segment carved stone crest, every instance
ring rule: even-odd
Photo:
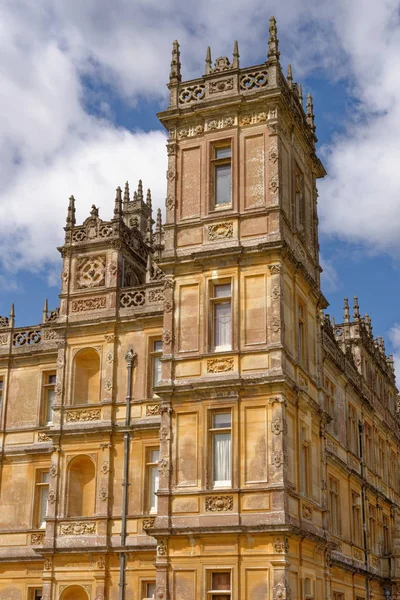
[[[42,545],[43,543],[44,537],[44,533],[32,533],[31,536],[31,545]]]
[[[48,494],[48,501],[50,504],[54,504],[56,500],[56,494],[55,490],[50,490]]]
[[[302,504],[302,517],[307,520],[312,520],[312,516],[313,510],[312,506],[307,504]]]
[[[234,370],[234,357],[226,357],[228,358],[215,359],[211,359],[207,361],[207,373],[218,373],[229,372]]]
[[[93,409],[89,410],[83,409],[84,410],[72,411],[67,411],[66,416],[66,422],[76,422],[83,421],[81,422],[95,421],[100,420],[101,416],[101,409]]]
[[[105,255],[99,255],[95,256],[91,256],[82,258],[78,262],[76,283],[78,289],[88,289],[103,286],[105,285],[105,275],[106,259]]]
[[[233,238],[233,224],[232,220],[227,222],[222,222],[213,224],[208,226],[208,238],[212,241],[216,241],[222,239]]]
[[[205,507],[206,511],[211,512],[228,512],[233,510],[233,496],[227,496],[229,495],[224,496],[207,496],[205,502]]]
[[[71,522],[73,523],[61,524],[60,531],[60,535],[90,535],[96,533],[96,523],[92,522],[93,523],[87,522]]]
[[[155,518],[147,518],[143,520],[143,529],[146,530],[151,528],[154,526]]]
[[[104,486],[100,488],[99,493],[99,497],[101,501],[106,501],[108,498],[108,488]]]
[[[160,404],[153,404],[151,405],[146,405],[146,416],[157,416],[161,414],[160,409]]]
[[[278,538],[274,543],[274,547],[276,552],[279,553],[285,553],[289,551],[289,543],[287,539],[287,538],[282,539]]]

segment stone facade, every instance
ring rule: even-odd
[[[156,598],[160,600],[348,600],[400,598],[399,416],[392,358],[386,356],[382,338],[373,339],[370,318],[361,316],[356,298],[352,318],[346,299],[343,323],[336,325],[323,311],[328,305],[320,290],[316,179],[326,174],[314,151],[316,141],[312,100],[309,95],[304,112],[301,86],[294,82],[290,68],[286,79],[280,68],[276,23],[271,19],[266,63],[241,70],[236,42],[232,62],[223,56],[212,63],[209,49],[203,78],[181,82],[179,44],[174,41],[169,88],[171,105],[158,116],[169,133],[165,225],[159,212],[154,229],[150,192],[145,201],[141,181],[135,193],[117,188],[113,219],[103,222],[95,205],[82,226],[75,223],[75,199],[70,198],[62,256],[60,307],[49,312],[46,302],[41,325],[22,329],[14,327],[14,312],[0,319],[0,600],[104,600]]]

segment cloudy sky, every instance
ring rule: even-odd
[[[54,308],[58,303],[60,261],[56,246],[61,244],[68,197],[73,193],[77,200],[77,220],[85,219],[92,203],[99,205],[102,218],[111,218],[115,188],[128,179],[133,186],[141,176],[145,187],[151,187],[155,206],[163,206],[165,195],[165,134],[154,114],[166,107],[171,41],[179,39],[184,80],[203,73],[206,46],[211,44],[213,57],[231,54],[234,40],[238,39],[242,67],[266,60],[269,16],[274,13],[277,18],[283,69],[291,61],[295,79],[313,94],[320,153],[329,175],[319,186],[319,207],[324,291],[331,304],[329,311],[340,321],[344,296],[359,295],[361,312],[371,314],[375,335],[384,335],[389,348],[400,354],[400,260],[400,21],[399,2],[392,0],[247,0],[162,0],[36,0],[1,0],[0,11],[0,314],[8,314],[11,302],[15,302],[18,325],[39,323],[44,296]]]

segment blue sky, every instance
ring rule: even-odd
[[[77,220],[87,217],[92,202],[100,206],[100,216],[111,217],[115,187],[128,179],[133,187],[140,176],[152,191],[155,206],[163,206],[165,195],[165,134],[155,115],[166,106],[171,41],[179,39],[184,80],[203,73],[206,46],[211,45],[213,58],[232,54],[233,40],[238,39],[242,67],[266,60],[269,15],[276,14],[283,70],[291,61],[295,80],[313,94],[320,154],[329,175],[319,186],[319,200],[321,257],[324,268],[323,290],[331,305],[328,311],[340,322],[344,296],[358,295],[362,314],[370,313],[375,335],[384,335],[387,348],[400,355],[399,263],[400,249],[400,158],[400,84],[395,76],[399,72],[400,52],[399,3],[393,0],[286,0],[282,2],[225,0],[180,3],[175,0],[141,2],[92,0],[6,2],[0,6],[0,247],[0,314],[7,314],[14,301],[18,325],[39,324],[44,297],[49,298],[50,309],[58,305],[60,258],[55,246],[61,245],[68,197],[73,193],[77,199]]]

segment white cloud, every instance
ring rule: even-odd
[[[165,138],[161,132],[130,132],[89,115],[84,108],[85,90],[82,86],[82,75],[110,85],[131,104],[149,98],[166,102],[171,43],[176,38],[180,40],[184,79],[202,74],[206,45],[212,45],[213,58],[231,52],[234,38],[239,40],[242,65],[264,60],[267,54],[268,18],[276,7],[274,2],[230,0],[179,3],[175,0],[137,2],[96,0],[44,0],[40,2],[19,1],[0,4],[0,217],[0,251],[5,267],[39,269],[46,263],[52,281],[51,263],[58,259],[53,247],[61,242],[68,195],[72,193],[77,197],[78,220],[84,220],[92,203],[100,204],[102,217],[111,216],[114,188],[128,178],[132,184],[140,177],[152,188],[156,206],[162,206],[165,193]],[[321,186],[320,201],[323,231],[363,242],[371,240],[376,249],[395,252],[398,248],[400,217],[396,207],[400,183],[400,174],[397,168],[400,115],[399,84],[395,75],[400,58],[396,0],[360,0],[348,1],[287,0],[276,10],[283,62],[290,58],[295,65],[295,78],[319,67],[330,79],[346,74],[359,101],[357,113],[361,118],[340,138],[336,140],[327,155],[330,176]],[[114,109],[103,99],[98,111],[108,118]],[[334,273],[327,264],[328,285],[336,285]]]
[[[336,270],[332,260],[326,259],[321,253],[320,260],[320,264],[323,270],[321,277],[321,286],[324,292],[333,292],[337,290],[339,285],[339,276]]]

